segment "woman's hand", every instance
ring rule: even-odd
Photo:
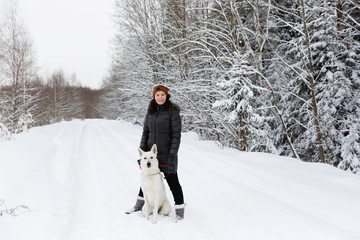
[[[172,154],[170,154],[168,160],[168,172],[171,173],[176,173],[176,155]]]

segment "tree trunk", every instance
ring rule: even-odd
[[[306,45],[308,54],[309,66],[310,71],[309,74],[309,81],[311,90],[312,98],[313,111],[315,128],[316,128],[316,134],[319,152],[320,160],[320,162],[325,162],[324,152],[322,140],[322,135],[320,129],[320,124],[318,118],[318,111],[317,106],[315,89],[314,76],[314,70],[312,61],[312,57],[310,45],[309,35],[308,33],[306,20],[305,13],[305,7],[304,0],[301,0],[302,8],[302,18],[304,30],[304,33],[306,41]]]

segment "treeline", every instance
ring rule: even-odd
[[[243,151],[254,151],[267,152],[299,158],[305,161],[324,162],[360,174],[360,4],[354,0],[270,0],[124,0],[116,1],[117,9],[114,17],[118,30],[114,43],[112,72],[104,84],[105,94],[101,97],[105,117],[114,118],[119,116],[130,119],[144,117],[153,86],[157,84],[165,84],[171,89],[174,101],[181,104],[184,130],[197,131],[203,139],[215,140],[226,146],[233,147]]]
[[[13,133],[18,133],[34,126],[40,126],[63,121],[69,121],[75,119],[97,118],[101,117],[98,107],[99,100],[102,90],[94,90],[87,87],[70,85],[70,80],[65,77],[64,72],[60,70],[53,73],[45,82],[40,79],[36,79],[19,86],[15,85],[5,85],[0,88],[0,124],[2,122],[3,138]]]
[[[16,1],[12,1],[5,9],[0,9],[3,16],[0,20],[0,111],[0,139],[8,139],[12,133],[18,133],[27,129],[32,126],[38,126],[56,122],[78,118],[82,119],[87,118],[98,118],[100,115],[97,110],[98,99],[102,90],[93,90],[79,86],[77,82],[75,74],[66,77],[62,70],[55,71],[52,75],[44,79],[38,75],[38,69],[36,64],[32,41],[19,15]]]

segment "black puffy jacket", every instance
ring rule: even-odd
[[[175,173],[177,172],[178,158],[178,152],[181,136],[181,126],[180,109],[177,105],[173,104],[169,101],[162,105],[157,105],[153,99],[149,106],[148,113],[146,114],[144,124],[140,147],[144,151],[150,151],[151,147],[155,144],[157,145],[159,165],[161,171]]]

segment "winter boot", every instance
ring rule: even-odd
[[[176,214],[175,219],[176,223],[178,221],[180,221],[184,219],[184,215],[185,205],[187,204],[183,204],[179,205],[175,205],[175,214]]]
[[[145,202],[143,197],[138,196],[137,199],[136,203],[134,207],[130,209],[125,212],[127,214],[129,214],[142,210],[143,207]]]

